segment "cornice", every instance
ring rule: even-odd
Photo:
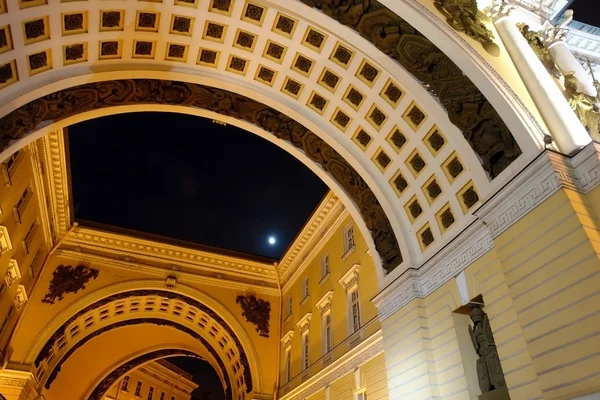
[[[289,330],[281,339],[282,340],[280,340],[284,348],[287,348],[291,346],[292,340],[294,335],[294,331],[293,330]]]
[[[347,374],[355,370],[365,363],[383,352],[383,338],[380,330],[368,338],[349,351],[337,360],[285,395],[281,397],[281,400],[286,400],[305,399],[326,387]]]
[[[191,267],[198,270],[211,270],[240,276],[245,278],[252,277],[275,283],[277,279],[275,267],[270,264],[198,250],[190,249],[149,240],[116,233],[100,231],[92,228],[78,226],[64,241],[64,244],[76,249],[87,252],[94,251],[101,251],[116,255],[116,258],[130,259],[138,262],[149,261],[159,262],[171,268],[176,267]]]
[[[296,325],[302,334],[303,333],[307,330],[308,330],[310,326],[310,322],[312,318],[312,313],[309,312],[304,315],[296,324]]]
[[[52,216],[51,221],[54,225],[54,231],[60,236],[64,235],[68,229],[71,221],[69,199],[69,186],[67,174],[64,134],[62,129],[53,131],[43,137],[43,147],[44,149],[43,160],[45,167],[50,200],[51,206],[49,211]]]
[[[345,291],[347,292],[353,288],[358,282],[358,277],[360,269],[360,264],[355,264],[350,267],[346,273],[338,280],[338,283],[341,284]]]
[[[96,266],[106,268],[110,268],[142,272],[153,277],[165,280],[165,288],[169,285],[174,275],[177,280],[177,284],[192,284],[207,285],[241,291],[246,291],[251,287],[253,291],[266,295],[273,296],[279,296],[279,291],[274,283],[262,280],[254,279],[248,277],[242,278],[235,276],[229,274],[229,271],[224,269],[216,273],[214,269],[206,269],[202,271],[196,270],[192,272],[179,268],[175,271],[138,262],[134,258],[126,256],[119,258],[112,258],[92,253],[79,251],[67,248],[60,248],[54,253],[58,256],[62,256],[92,263]]]
[[[437,254],[417,268],[409,269],[376,296],[373,301],[378,308],[381,321],[386,319],[414,298],[424,298],[460,273],[470,265],[494,247],[493,239],[497,237],[534,209],[553,194],[564,188],[586,193],[600,185],[600,144],[592,143],[572,158],[548,151],[542,153],[509,183],[473,213],[479,219],[462,232]]]
[[[341,218],[345,218],[347,212],[338,197],[333,194],[333,192],[329,192],[312,215],[282,258],[278,268],[285,291],[287,287],[294,279],[308,264],[312,259],[315,252],[319,251],[322,246],[329,238],[335,229],[334,228]]]
[[[315,305],[320,311],[322,313],[326,312],[326,311],[330,310],[333,296],[333,291],[329,289]]]

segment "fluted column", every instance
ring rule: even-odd
[[[514,21],[509,14],[510,10],[505,3],[496,4],[492,11],[492,17],[498,33],[527,89],[559,148],[564,154],[570,154],[591,142],[591,138],[569,105],[563,94],[555,83],[516,26]]]

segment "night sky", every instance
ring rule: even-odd
[[[231,126],[223,126],[199,117],[178,114],[149,112],[114,115],[91,120],[74,125],[68,128],[70,164],[75,221],[89,221],[139,231],[199,244],[277,259],[281,257],[328,190],[325,184],[303,164],[280,148],[256,135]],[[271,234],[277,241],[273,247],[267,243]]]
[[[600,0],[576,0],[568,7],[574,11],[574,20],[595,26],[600,27]]]

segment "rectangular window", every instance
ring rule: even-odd
[[[129,378],[130,380],[129,376],[125,376],[122,382],[121,390],[127,392],[128,390]]]
[[[39,248],[36,253],[29,267],[29,273],[31,278],[35,278],[38,274],[39,272],[39,268],[42,266],[41,263],[42,248]]]
[[[351,315],[352,333],[356,332],[360,329],[361,325],[360,318],[360,308],[358,288],[355,288],[350,294],[350,299]]]
[[[160,399],[161,400],[165,400],[166,396],[165,392],[161,392]]]
[[[302,283],[302,288],[303,300],[307,298],[308,298],[309,294],[310,294],[309,285],[309,279],[307,278],[305,278]]]
[[[309,337],[308,332],[305,332],[302,336],[302,371],[306,370],[308,368],[309,364]]]
[[[344,230],[344,250],[345,254],[347,252],[355,246],[353,227],[354,226],[350,225]]]
[[[135,396],[141,396],[142,382],[138,380],[135,391]]]
[[[321,278],[323,278],[330,274],[329,256],[328,254],[324,254],[321,259]]]
[[[5,181],[5,186],[12,186],[12,176],[20,158],[21,152],[17,151],[12,155],[3,163],[2,167],[2,171],[4,175]]]
[[[150,387],[149,390],[147,400],[153,400],[154,388],[155,387]]]
[[[285,349],[285,356],[284,375],[284,383],[289,383],[291,380],[291,347],[290,349],[289,347]]]
[[[293,298],[290,296],[287,300],[287,317],[291,316],[292,314]]]
[[[1,327],[0,328],[0,335],[3,335],[6,328],[11,318],[15,308],[14,305],[12,305],[8,312],[8,313],[3,322]]]
[[[27,205],[32,195],[32,191],[30,188],[26,188],[23,193],[21,197],[15,206],[14,211],[14,216],[17,223],[19,224],[22,223],[21,218],[25,211]]]
[[[23,241],[23,245],[25,254],[29,254],[31,249],[31,245],[37,231],[37,225],[34,221],[30,227]]]
[[[333,346],[332,329],[331,312],[327,312],[327,313],[323,315],[323,336],[324,350],[324,354],[330,352]]]

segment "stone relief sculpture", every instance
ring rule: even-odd
[[[482,392],[480,399],[487,399],[486,393],[498,391],[506,391],[506,384],[502,368],[489,322],[487,314],[483,311],[479,305],[475,304],[471,306],[471,319],[473,322],[473,327],[469,326],[469,333],[476,351],[479,356],[477,363],[477,370],[479,385]],[[508,399],[508,392],[506,392],[506,397],[493,397],[496,399],[504,398]]]
[[[558,79],[561,75],[560,72],[555,63],[545,43],[539,33],[531,30],[527,24],[518,23],[517,26],[538,58],[551,75]]]
[[[375,0],[300,0],[305,4],[318,9],[336,20],[357,30],[361,36],[372,42],[379,50],[394,59],[420,81],[427,90],[439,98],[440,103],[447,111],[451,122],[461,130],[465,138],[478,156],[484,168],[492,179],[496,177],[521,154],[521,149],[497,112],[481,92],[446,55],[428,39],[396,14]],[[486,43],[493,44],[486,36],[486,28],[477,18],[473,8],[474,1],[463,3],[458,0],[436,0],[451,17],[468,26],[468,31]]]
[[[53,273],[53,276],[49,286],[48,292],[42,300],[42,303],[53,304],[57,301],[63,300],[65,294],[72,293],[76,293],[80,290],[84,290],[87,282],[91,279],[96,279],[99,273],[98,270],[81,265],[74,267],[67,265],[59,265]]]
[[[565,96],[573,110],[590,135],[595,140],[600,140],[600,82],[595,81],[596,92],[596,96],[594,97],[578,91],[579,82],[572,72],[566,74],[564,78]]]
[[[254,295],[246,296],[238,295],[235,302],[241,305],[242,311],[242,315],[246,320],[246,321],[256,325],[256,330],[261,337],[268,338],[269,336],[269,325],[271,306],[269,302],[261,299],[257,299]]]
[[[446,17],[446,21],[451,27],[460,32],[464,32],[468,36],[480,42],[481,44],[486,45],[493,42],[493,33],[487,29],[484,23],[479,18],[478,13],[477,0],[435,0],[434,4],[439,11]]]

